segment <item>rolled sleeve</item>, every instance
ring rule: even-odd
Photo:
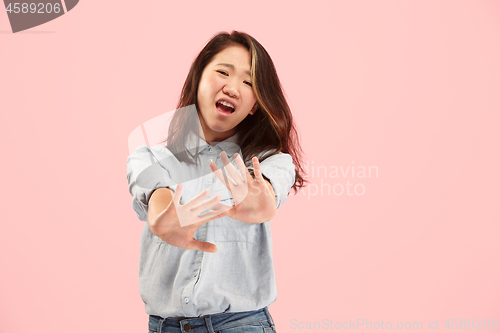
[[[175,183],[171,178],[169,172],[161,165],[152,148],[146,145],[142,145],[135,150],[132,154],[127,157],[127,176],[129,193],[133,196],[132,201],[132,206],[140,221],[147,221],[148,203],[153,191],[158,188],[171,188],[174,192],[176,187]]]
[[[286,202],[288,194],[295,182],[295,166],[292,158],[289,154],[280,152],[270,157],[269,157],[260,163],[262,175],[269,180],[275,193],[277,209],[278,208]],[[253,172],[253,167],[248,168]]]

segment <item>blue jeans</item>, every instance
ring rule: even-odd
[[[178,318],[174,319],[168,318],[165,319],[157,316],[149,316],[149,333],[252,333],[256,332],[263,333],[276,333],[275,325],[267,307],[258,310],[246,312],[225,313],[192,318]]]

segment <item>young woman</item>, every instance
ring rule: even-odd
[[[279,206],[285,202],[292,187],[296,191],[304,185],[301,151],[291,112],[285,98],[272,60],[261,44],[248,34],[235,31],[218,34],[211,39],[193,62],[183,88],[177,110],[170,124],[166,145],[140,146],[127,158],[127,176],[134,210],[142,221],[146,221],[141,238],[140,277],[140,290],[149,318],[149,332],[232,332],[276,332],[268,307],[277,297],[272,256],[272,240],[269,222],[275,215]],[[211,193],[216,195],[206,199]]]

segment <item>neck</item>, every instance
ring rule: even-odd
[[[200,124],[200,133],[203,133],[204,139],[209,145],[213,142],[220,142],[230,137],[236,133],[236,129],[234,128],[225,132],[216,132],[211,129],[205,124],[203,119],[200,114],[200,116],[199,120],[200,120],[199,126]]]
[[[204,128],[203,130],[204,138],[207,143],[207,144],[211,144],[213,142],[220,142],[225,140],[230,137],[236,133],[235,130],[233,130],[225,132],[215,132],[209,129],[207,132]]]

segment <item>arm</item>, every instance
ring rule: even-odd
[[[148,218],[147,217],[149,227],[152,232],[158,237],[157,231],[155,227],[155,223],[157,216],[167,208],[172,201],[173,196],[172,195],[172,191],[168,188],[159,188],[154,191],[151,196],[149,201]]]
[[[267,186],[268,186],[269,190],[272,195],[273,196],[268,197],[268,199],[270,203],[270,205],[275,205],[275,192],[270,182],[264,177],[263,177]],[[269,221],[273,219],[277,213],[277,208],[272,214],[265,218],[265,221],[262,222],[264,222]]]
[[[287,199],[288,194],[295,182],[295,166],[290,155],[285,153],[280,153],[272,156],[263,161],[260,166],[263,177],[270,185],[268,185],[276,200],[276,207],[279,208]]]
[[[158,148],[152,148],[146,145],[142,145],[135,150],[127,159],[127,176],[129,193],[133,196],[132,205],[140,221],[148,221],[148,207],[151,196],[157,188],[165,190],[168,187],[175,189],[177,183],[172,180],[168,171],[162,167],[155,153],[161,153]]]

